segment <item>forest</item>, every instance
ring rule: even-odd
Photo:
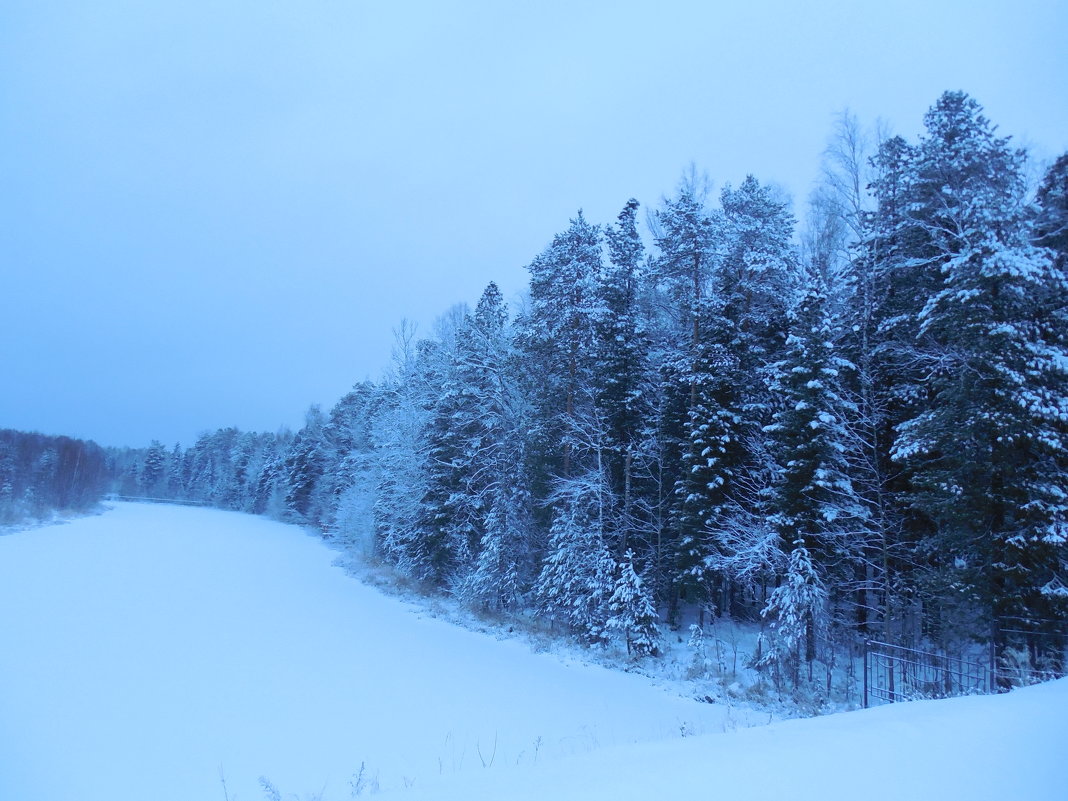
[[[16,524],[28,520],[46,519],[56,512],[85,512],[94,508],[113,483],[113,464],[104,449],[94,443],[62,436],[49,436],[0,428],[0,525]]]
[[[161,445],[109,453],[113,489],[126,495],[200,502],[317,527],[339,542],[475,609],[518,618],[537,616],[591,646],[614,639],[636,658],[653,656],[686,611],[763,623],[766,635],[755,661],[780,685],[797,687],[862,639],[945,648],[982,644],[1043,670],[1062,671],[1068,580],[1068,153],[1043,172],[992,125],[977,102],[962,92],[946,92],[927,112],[917,140],[870,134],[850,115],[840,117],[824,158],[824,173],[800,228],[783,193],[751,176],[714,194],[696,170],[653,209],[630,199],[610,224],[594,224],[579,212],[529,264],[529,294],[511,310],[492,282],[472,310],[461,304],[443,314],[430,337],[400,324],[390,369],[379,381],[358,383],[327,412],[312,406],[300,431],[268,434],[219,429],[186,448]]]

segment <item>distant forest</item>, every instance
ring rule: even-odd
[[[1061,671],[1068,590],[1068,154],[1033,182],[1026,154],[998,135],[974,99],[949,91],[927,112],[919,140],[871,137],[847,114],[840,118],[800,232],[785,197],[753,177],[713,194],[696,174],[648,213],[632,199],[609,225],[592,225],[580,212],[530,264],[529,299],[511,311],[492,283],[474,306],[449,309],[429,338],[401,325],[387,378],[358,384],[327,413],[313,407],[295,435],[218,430],[189,446],[112,452],[110,469],[122,493],[198,501],[318,527],[343,544],[470,605],[518,616],[536,614],[592,644],[616,638],[638,657],[657,653],[663,632],[688,612],[764,622],[766,634],[757,662],[780,684],[798,686],[865,637],[959,649],[970,643],[990,643],[1000,655]]]
[[[84,512],[96,506],[113,481],[113,466],[103,448],[93,443],[61,436],[51,436],[0,429],[0,525],[47,518],[57,511]]]

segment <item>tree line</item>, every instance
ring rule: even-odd
[[[110,486],[112,475],[108,457],[104,449],[94,443],[62,436],[50,436],[0,428],[0,526],[47,518],[56,512],[82,512],[90,510],[98,503]]]
[[[801,232],[782,193],[752,177],[713,195],[695,174],[647,214],[631,199],[610,225],[594,225],[579,212],[529,264],[529,295],[512,311],[491,283],[473,309],[454,307],[424,339],[402,324],[387,376],[357,385],[327,413],[313,407],[297,433],[259,434],[225,429],[203,436],[189,449],[152,447],[114,456],[122,483],[154,496],[191,499],[315,526],[474,607],[541,616],[591,644],[618,638],[636,656],[657,653],[662,621],[674,627],[686,612],[763,621],[767,629],[756,661],[780,682],[802,683],[842,647],[865,637],[946,647],[980,641],[1057,667],[1068,606],[1068,155],[1058,158],[1035,189],[1029,186],[1027,155],[998,134],[974,98],[947,91],[927,113],[920,138],[882,137],[872,145],[854,118],[840,118]]]

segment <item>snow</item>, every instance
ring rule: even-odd
[[[912,703],[762,726],[769,716],[684,699],[640,676],[611,671],[454,626],[360,583],[332,564],[337,554],[298,528],[230,512],[119,503],[106,515],[0,537],[0,799],[31,801],[263,799],[259,776],[267,777],[283,798],[349,799],[351,777],[365,765],[364,787],[398,799],[605,799],[723,796],[733,799],[967,799],[1068,798],[1068,679],[999,696]]]
[[[27,801],[91,801],[224,799],[221,770],[230,800],[255,801],[264,797],[257,780],[264,775],[286,796],[323,792],[323,800],[350,798],[349,779],[362,765],[384,791],[448,774],[540,762],[634,741],[680,738],[680,731],[720,731],[735,710],[682,698],[644,678],[539,653],[517,640],[499,640],[428,617],[418,607],[384,596],[333,565],[337,553],[295,527],[235,513],[150,504],[118,504],[107,514],[0,538],[0,798]]]
[[[941,801],[1007,801],[1011,799],[1054,801],[1068,797],[1068,760],[1064,756],[1068,737],[1068,678],[1002,695],[907,703],[678,740],[611,748],[538,766],[444,778],[407,793],[385,795],[403,801],[472,801],[502,799],[513,801],[620,801],[665,798],[727,798],[733,801],[857,801],[899,801],[903,799],[937,799]]]

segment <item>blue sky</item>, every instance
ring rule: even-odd
[[[698,3],[278,2],[8,2],[0,40],[0,426],[90,437],[112,445],[191,442],[198,431],[229,425],[262,430],[298,425],[309,402],[330,406],[355,380],[378,377],[388,362],[393,328],[406,317],[428,332],[434,318],[457,301],[473,302],[491,279],[511,298],[526,284],[525,266],[581,206],[591,221],[610,222],[631,195],[653,207],[693,161],[718,187],[754,174],[789,191],[801,212],[836,113],[848,107],[869,124],[882,117],[896,132],[914,137],[927,107],[946,89],[963,89],[979,99],[1000,129],[1048,160],[1068,148],[1068,6],[1058,2]]]

